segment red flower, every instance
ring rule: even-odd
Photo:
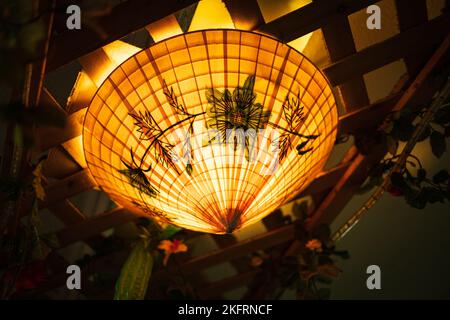
[[[393,186],[391,185],[387,190],[392,196],[397,197],[403,196],[403,190],[395,186]]]
[[[15,282],[15,286],[16,292],[26,289],[31,289],[36,288],[39,284],[45,280],[46,270],[45,261],[39,260],[40,261],[35,261],[28,264],[23,267]],[[17,269],[13,270],[9,270],[5,276],[5,281],[12,282],[16,276]]]

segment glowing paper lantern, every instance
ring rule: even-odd
[[[137,214],[151,216],[193,230],[214,233],[228,233],[259,220],[303,190],[323,167],[332,149],[335,140],[337,123],[337,111],[332,91],[323,74],[302,54],[270,37],[254,33],[234,30],[208,30],[184,34],[165,40],[137,53],[114,70],[97,91],[87,111],[84,126],[83,138],[86,160],[92,174],[102,189],[116,201]]]

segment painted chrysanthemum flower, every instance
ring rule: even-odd
[[[259,103],[255,103],[256,95],[253,91],[255,82],[255,76],[251,75],[246,80],[242,87],[236,87],[232,94],[227,88],[222,92],[216,89],[209,89],[206,94],[207,100],[211,106],[207,111],[207,115],[211,118],[207,122],[208,128],[218,130],[218,135],[214,137],[210,141],[217,139],[221,142],[225,142],[227,137],[227,130],[231,130],[235,131],[240,129],[248,134],[252,135],[252,129],[255,133],[260,129],[265,128],[269,120],[270,115],[270,111],[264,111],[263,106]],[[245,141],[239,141],[241,135],[237,134],[234,141],[235,145]],[[245,142],[246,147],[248,147],[248,140],[246,137]]]

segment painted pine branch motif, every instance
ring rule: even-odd
[[[306,148],[309,142],[316,139],[320,135],[303,135],[298,133],[305,122],[306,118],[304,114],[304,108],[301,104],[300,93],[299,91],[296,96],[292,97],[287,95],[283,104],[283,117],[286,121],[288,125],[288,129],[284,129],[275,124],[273,126],[284,131],[279,137],[273,140],[272,144],[274,147],[279,149],[279,157],[280,161],[285,158],[288,152],[293,149],[293,139],[296,135],[303,140],[295,147],[297,151],[298,155],[302,156],[312,151],[313,147]]]
[[[123,174],[127,179],[131,186],[135,188],[140,192],[145,194],[151,197],[156,197],[159,191],[151,185],[143,170],[140,168],[130,166],[125,163],[123,164],[128,168],[119,170],[119,173]]]
[[[154,197],[158,195],[159,191],[151,185],[145,173],[151,172],[151,165],[146,171],[142,168],[145,158],[152,153],[156,162],[168,167],[172,167],[180,174],[176,168],[174,159],[180,158],[174,152],[175,145],[164,136],[171,129],[188,125],[182,147],[181,155],[186,160],[185,171],[190,177],[194,170],[193,162],[194,158],[191,139],[194,135],[194,123],[197,117],[207,114],[206,127],[215,131],[215,135],[208,140],[206,146],[214,142],[225,143],[230,131],[236,133],[233,137],[234,150],[236,151],[238,145],[243,145],[247,159],[249,159],[249,150],[251,146],[251,140],[256,137],[256,132],[269,126],[277,129],[281,132],[278,138],[272,140],[271,145],[278,150],[278,157],[280,161],[285,158],[288,152],[294,148],[293,142],[295,137],[300,137],[301,141],[296,147],[299,156],[304,155],[312,151],[313,147],[308,147],[309,142],[315,139],[320,135],[303,135],[299,133],[306,120],[299,93],[293,97],[287,96],[283,104],[282,116],[287,123],[287,127],[282,127],[270,121],[271,112],[264,109],[263,105],[256,101],[257,96],[254,91],[255,75],[249,75],[242,86],[236,87],[232,92],[228,89],[221,91],[214,88],[207,89],[205,93],[209,105],[206,111],[196,114],[190,114],[184,105],[179,100],[172,87],[168,87],[164,80],[163,87],[163,92],[170,106],[182,119],[164,129],[163,130],[148,110],[128,114],[135,120],[136,131],[140,134],[138,139],[149,142],[138,166],[136,162],[134,151],[130,149],[132,164],[123,163],[126,168],[118,171],[127,177],[129,183],[141,193]]]

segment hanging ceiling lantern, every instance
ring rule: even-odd
[[[186,228],[209,233],[228,233],[258,221],[302,191],[322,169],[332,149],[335,139],[338,119],[335,100],[327,80],[317,67],[297,51],[275,39],[260,34],[234,30],[206,30],[179,35],[163,41],[137,53],[114,70],[98,89],[87,111],[84,125],[83,140],[86,160],[92,175],[103,190],[119,203],[139,215],[149,216]]]

